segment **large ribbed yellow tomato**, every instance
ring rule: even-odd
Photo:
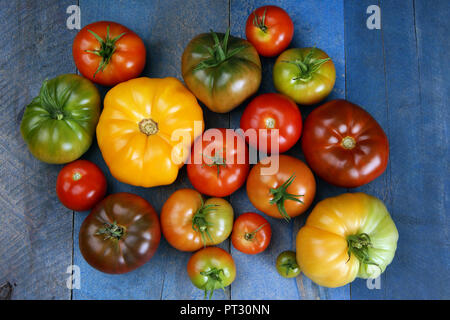
[[[175,181],[179,170],[186,160],[192,143],[196,137],[202,134],[204,127],[202,110],[193,94],[188,91],[180,81],[174,78],[154,79],[142,77],[134,79],[118,84],[107,93],[104,102],[104,108],[97,127],[97,140],[104,159],[109,168],[112,175],[119,181],[138,186],[149,187],[170,184]]]
[[[332,287],[342,286],[353,281],[356,277],[365,278],[376,278],[391,263],[397,247],[398,233],[395,225],[382,201],[364,193],[347,193],[336,197],[328,198],[318,203],[309,216],[304,227],[300,229],[296,239],[297,261],[303,273],[313,281],[321,286]]]

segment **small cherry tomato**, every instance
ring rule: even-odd
[[[288,47],[293,37],[294,31],[294,24],[286,11],[279,7],[278,6],[267,6],[262,6],[251,13],[248,18],[246,24],[246,38],[253,44],[260,55],[268,57],[272,57],[279,54]]]
[[[297,277],[300,273],[301,271],[296,259],[296,253],[293,251],[284,251],[278,255],[276,262],[276,266],[278,273],[282,276],[286,278],[292,278]]]
[[[272,231],[269,222],[262,216],[256,213],[250,212],[243,214],[236,219],[231,237],[232,243],[235,248],[240,251],[247,254],[257,254],[265,250],[270,243]]]
[[[75,211],[85,211],[90,209],[101,200],[103,199],[106,193],[107,182],[103,173],[99,167],[93,163],[87,160],[77,160],[68,164],[62,168],[57,177],[56,190],[57,195],[62,204],[68,208]]]
[[[234,261],[231,255],[224,250],[218,247],[208,247],[198,251],[192,255],[188,262],[187,267],[188,276],[193,284],[198,288],[204,290],[206,299],[208,292],[210,292],[209,297],[210,299],[215,289],[223,289],[229,285],[234,281],[236,274],[236,269]]]
[[[281,94],[273,93],[267,93],[258,96],[253,99],[246,108],[243,113],[240,122],[241,129],[245,132],[249,129],[253,129],[257,130],[257,141],[253,141],[246,136],[247,140],[251,146],[262,152],[272,153],[274,148],[271,142],[273,130],[278,130],[278,153],[285,152],[295,145],[301,136],[302,128],[302,119],[300,111],[298,107],[294,101],[288,97]],[[267,129],[260,131],[258,129]]]

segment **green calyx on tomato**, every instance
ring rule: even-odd
[[[237,54],[239,52],[243,50],[246,46],[242,45],[229,50],[228,46],[228,42],[230,34],[230,28],[228,28],[221,42],[217,35],[214,31],[210,30],[212,38],[213,38],[214,44],[212,48],[208,47],[207,49],[211,56],[210,58],[202,61],[192,70],[196,71],[208,68],[213,68],[219,66],[221,63]]]
[[[372,260],[369,253],[369,249],[373,247],[370,237],[367,233],[362,233],[357,235],[351,235],[347,236],[348,252],[348,260],[350,260],[352,252],[362,264],[380,266]],[[380,269],[381,273],[383,271]]]
[[[298,75],[292,79],[294,81],[299,80],[305,82],[307,82],[312,79],[312,75],[319,70],[322,65],[332,58],[328,58],[318,59],[314,57],[314,52],[315,48],[312,48],[309,52],[303,59],[289,60],[283,60],[280,62],[289,63],[298,66],[299,71]]]
[[[63,74],[52,79],[44,81],[39,93],[26,108],[21,122],[20,129],[23,138],[33,156],[46,163],[61,164],[74,161],[87,151],[91,144],[100,113],[100,96],[96,87],[87,79],[75,74]]]
[[[205,285],[204,286],[204,290],[205,294],[204,298],[206,299],[208,295],[208,291],[210,292],[209,297],[209,299],[211,299],[214,291],[215,289],[220,288],[225,291],[225,287],[223,283],[223,280],[220,275],[221,273],[224,274],[224,273],[223,269],[219,269],[214,267],[206,271],[201,271],[200,274],[207,277],[207,280]]]
[[[264,12],[261,18],[260,19],[256,13],[257,12],[253,12],[254,16],[253,23],[253,25],[261,30],[262,32],[267,33],[268,27],[265,23],[265,21],[267,10],[267,6],[264,10]]]
[[[298,198],[305,195],[300,195],[292,194],[287,192],[287,188],[291,185],[295,178],[295,175],[292,175],[289,179],[285,181],[282,185],[277,188],[270,188],[270,192],[274,197],[270,200],[270,204],[276,204],[280,213],[285,220],[289,222],[291,218],[287,213],[285,207],[284,203],[286,200],[290,200],[298,202],[303,204],[303,201]]]
[[[207,204],[206,206],[202,197],[201,197],[201,206],[194,215],[192,221],[192,226],[193,230],[200,233],[205,248],[207,244],[205,234],[206,234],[211,242],[214,242],[209,232],[208,227],[213,225],[210,221],[209,223],[207,217],[210,212],[215,209],[212,209],[220,206],[217,204]]]
[[[219,155],[215,155],[212,157],[205,155],[205,156],[211,160],[211,163],[207,163],[205,162],[202,166],[202,167],[206,165],[206,166],[210,167],[217,166],[217,177],[221,176],[220,175],[220,171],[221,167],[226,167],[226,162],[223,156]]]
[[[116,49],[115,43],[124,35],[127,33],[125,32],[120,34],[114,38],[110,38],[110,34],[109,30],[110,26],[108,24],[107,29],[107,34],[105,39],[103,39],[97,34],[93,31],[89,29],[87,31],[89,32],[96,38],[100,45],[100,49],[94,50],[85,50],[85,51],[96,55],[102,58],[97,70],[96,71],[93,76],[94,78],[98,72],[103,71],[110,61],[110,60]]]
[[[117,225],[116,221],[112,222],[114,223],[106,223],[105,222],[104,227],[98,229],[97,233],[95,234],[100,235],[104,235],[104,240],[110,239],[114,239],[119,240],[126,234],[126,228],[123,226]]]

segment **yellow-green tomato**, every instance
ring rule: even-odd
[[[297,103],[303,105],[309,105],[318,103],[327,97],[333,89],[335,83],[336,75],[334,63],[328,55],[320,49],[316,48],[293,48],[285,51],[277,58],[273,70],[273,79],[276,90],[290,97]]]
[[[193,254],[187,264],[187,270],[190,280],[196,287],[205,291],[205,299],[209,293],[209,298],[211,298],[214,290],[224,288],[231,284],[234,280],[236,275],[236,269],[234,261],[231,255],[224,250],[218,247],[207,247],[200,250]]]

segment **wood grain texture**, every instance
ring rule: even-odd
[[[181,55],[188,42],[199,33],[208,32],[210,28],[223,32],[228,25],[228,1],[134,1],[81,1],[82,26],[101,20],[110,20],[123,24],[136,32],[143,40],[147,49],[147,63],[142,76],[157,77],[173,76],[181,80]],[[74,290],[73,299],[203,299],[203,293],[192,285],[187,275],[186,266],[191,254],[180,252],[170,246],[163,237],[159,249],[151,261],[135,271],[124,275],[109,275],[103,274],[90,267],[84,260],[78,248],[78,233],[82,222],[88,213],[75,214],[74,240],[75,246],[74,260],[81,270],[81,290]],[[177,189],[191,186],[186,174],[186,167],[183,167],[176,182],[171,186],[148,188],[135,187],[118,182],[110,174],[96,144],[85,157],[100,166],[107,175],[108,185],[108,193],[131,192],[146,198],[159,213],[163,203]],[[207,127],[229,127],[229,115],[212,113],[203,106]],[[214,295],[213,299],[230,299],[229,287],[225,292],[217,291]],[[229,240],[220,245],[229,251]],[[108,88],[101,88],[101,92],[106,93]]]
[[[449,25],[447,18],[450,9],[447,1],[436,1],[427,6],[424,1],[397,1],[381,1],[382,30],[369,30],[365,27],[364,14],[371,1],[346,1],[345,13],[348,23],[346,30],[347,78],[347,98],[360,104],[378,120],[387,133],[390,143],[390,162],[385,174],[359,190],[375,195],[384,200],[397,226],[400,235],[396,256],[382,277],[380,290],[368,290],[364,280],[356,280],[352,285],[352,299],[440,299],[449,297],[449,281],[448,220],[446,216],[448,205],[448,112],[444,112],[449,100],[448,76],[443,70],[449,70],[447,54],[449,47],[447,32]]]
[[[29,1],[2,2],[0,13],[3,28],[0,37],[0,112],[2,116],[0,120],[0,220],[0,286],[6,298],[19,299],[70,299],[70,291],[66,286],[66,268],[72,264],[72,213],[60,204],[54,191],[59,166],[44,164],[36,159],[29,153],[20,133],[19,128],[25,106],[37,95],[44,79],[54,77],[62,73],[74,73],[75,69],[70,50],[73,37],[75,33],[66,29],[66,9],[71,1],[53,1],[49,2]]]
[[[288,280],[280,277],[274,268],[276,256],[283,250],[295,250],[295,237],[310,211],[290,223],[269,218],[273,231],[272,242],[266,251],[256,256],[245,255],[232,248],[228,240],[220,246],[233,254],[237,268],[237,279],[225,292],[217,291],[213,299],[450,299],[448,222],[449,196],[448,106],[450,87],[448,53],[450,49],[448,37],[450,6],[448,1],[402,0],[377,1],[363,0],[334,0],[312,1],[279,0],[276,4],[286,9],[294,21],[295,33],[291,47],[316,46],[322,48],[332,57],[337,69],[336,86],[328,99],[344,97],[368,110],[386,131],[390,142],[390,160],[386,172],[368,185],[350,190],[334,187],[318,179],[316,203],[324,198],[345,192],[363,191],[378,197],[385,202],[397,226],[400,236],[396,257],[381,278],[381,290],[368,290],[365,280],[357,280],[350,285],[335,289],[317,286],[304,276]],[[0,37],[0,107],[1,117],[0,153],[0,299],[203,299],[203,292],[191,285],[185,267],[191,254],[176,251],[163,238],[157,252],[150,262],[130,274],[112,276],[100,273],[84,262],[78,247],[78,232],[87,212],[74,214],[60,204],[54,192],[56,178],[61,166],[41,163],[30,155],[20,134],[19,127],[24,108],[38,92],[43,80],[63,73],[76,72],[71,55],[72,42],[77,30],[66,30],[67,6],[80,3],[82,26],[98,20],[114,20],[127,26],[142,36],[148,51],[144,76],[157,77],[174,76],[181,80],[180,67],[181,54],[187,42],[200,32],[223,31],[230,25],[232,34],[245,37],[245,22],[252,9],[275,2],[257,0],[139,1],[21,1],[4,2],[0,10],[0,19],[6,27]],[[125,185],[112,178],[95,142],[83,157],[97,163],[107,175],[109,193],[127,191],[143,196],[159,211],[172,192],[183,187],[191,187],[184,167],[174,185],[147,189]],[[228,114],[217,114],[204,109],[207,127],[237,127],[246,103]],[[248,211],[254,211],[243,188],[229,198],[237,216]],[[272,70],[275,59],[263,58],[263,80],[259,93],[274,92]],[[72,262],[81,268],[81,289],[71,291],[66,288],[66,269]],[[370,30],[366,28],[367,7],[374,4],[381,6],[382,30]],[[299,143],[287,153],[304,160]],[[313,107],[300,107],[304,119]],[[103,96],[109,88],[99,87]]]
[[[232,254],[239,268],[237,278],[232,287],[232,299],[347,299],[351,296],[349,286],[333,289],[322,288],[313,283],[309,279],[302,275],[295,279],[283,279],[277,272],[275,268],[275,260],[279,253],[286,250],[295,250],[295,241],[298,230],[303,225],[310,210],[290,223],[278,219],[268,218],[273,231],[271,243],[266,251],[256,256],[248,256],[232,248]],[[307,47],[316,46],[322,49],[330,55],[335,63],[337,76],[335,88],[327,99],[343,98],[345,93],[345,74],[343,2],[339,1],[277,1],[276,4],[288,12],[295,26],[294,36],[290,47]],[[245,25],[248,15],[257,8],[274,2],[257,0],[245,1],[235,1],[231,0],[231,30],[235,34],[245,38]],[[270,92],[276,92],[273,85],[272,70],[275,58],[262,58],[263,68],[263,79],[258,94]],[[245,187],[231,196],[232,204],[238,215],[249,211],[258,212],[248,200]],[[311,208],[319,201],[327,197],[341,193],[346,190],[331,186],[317,177],[317,193],[316,198]],[[238,128],[241,115],[248,101],[238,108],[231,112],[231,128]],[[304,160],[299,143],[286,153]],[[304,119],[315,106],[301,106],[300,110]]]

